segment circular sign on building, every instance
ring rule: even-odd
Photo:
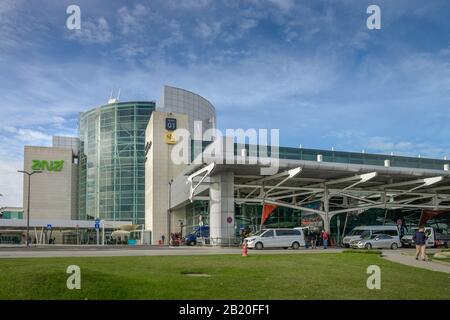
[[[232,217],[228,217],[227,220],[227,221],[229,224],[233,222],[233,218]]]

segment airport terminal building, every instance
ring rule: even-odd
[[[29,207],[33,227],[42,230],[41,237],[35,232],[35,238],[41,238],[46,225],[59,225],[61,230],[70,233],[73,228],[85,228],[88,235],[99,223],[103,236],[101,243],[109,243],[104,239],[117,229],[140,230],[139,243],[158,244],[163,238],[167,244],[171,233],[188,233],[199,225],[209,225],[211,243],[217,245],[234,243],[242,228],[279,227],[311,226],[328,230],[338,238],[356,223],[387,224],[399,218],[416,221],[422,210],[450,210],[450,161],[445,160],[274,146],[259,142],[238,142],[235,137],[211,135],[216,127],[216,114],[214,106],[200,95],[182,89],[165,86],[159,101],[136,101],[122,102],[112,99],[105,105],[94,108],[79,115],[79,137],[54,137],[52,147],[25,146],[24,171],[41,171],[31,177],[30,196],[28,200],[28,177],[24,175],[23,219],[0,219],[0,230],[22,229]],[[274,163],[277,170],[268,170]]]

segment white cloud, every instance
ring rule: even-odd
[[[96,44],[94,43],[105,44],[111,42],[113,37],[107,20],[103,17],[99,17],[94,21],[90,20],[86,21],[82,21],[80,30],[68,30],[69,34],[69,39],[74,39],[78,40],[83,43]]]
[[[0,207],[7,206],[13,206],[22,207],[22,197],[23,179],[22,175],[16,171],[23,168],[23,159],[15,158],[17,159],[11,159],[11,157],[0,156],[0,193],[4,195],[0,199]]]
[[[202,9],[212,4],[212,1],[210,0],[166,0],[166,2],[169,6],[170,8],[175,9]]]
[[[358,49],[365,49],[367,46],[368,41],[370,40],[370,34],[369,36],[368,32],[362,31],[358,31],[353,37],[350,44],[354,47]]]
[[[421,155],[423,157],[441,158],[449,151],[445,148],[440,147],[431,145],[423,142],[401,141],[394,141],[386,137],[375,136],[377,137],[370,137],[365,145],[369,149],[374,151],[378,153],[399,155],[410,156],[417,156]]]
[[[195,34],[202,39],[207,42],[211,42],[215,40],[219,35],[221,32],[221,23],[219,22],[213,22],[209,23],[203,22],[199,22],[195,30]]]
[[[7,126],[4,130],[14,135],[13,138],[14,138],[23,142],[27,144],[39,142],[46,143],[50,142],[52,138],[51,136],[43,132],[38,131],[33,129],[23,128],[19,128]]]
[[[121,7],[118,11],[119,21],[118,19],[118,24],[121,30],[121,33],[126,35],[132,32],[142,32],[147,25],[148,21],[149,21],[148,16],[149,11],[147,7],[146,7],[141,4],[136,4],[133,9],[130,10],[126,7]]]
[[[290,10],[295,4],[295,1],[293,0],[269,0],[269,2],[270,2],[282,10],[286,11]]]

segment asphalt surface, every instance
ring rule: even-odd
[[[0,258],[40,258],[63,257],[115,257],[138,256],[170,256],[179,255],[183,256],[192,255],[219,255],[223,254],[242,255],[242,249],[235,247],[188,247],[184,246],[180,247],[158,246],[92,246],[50,245],[43,245],[39,246],[33,246],[28,248],[24,246],[0,246]],[[415,250],[402,248],[395,250],[382,250],[382,257],[390,261],[429,270],[450,273],[450,265],[433,261],[419,261],[415,260]],[[275,254],[334,253],[339,253],[343,251],[343,248],[329,248],[325,250],[323,248],[311,249],[300,248],[299,250],[287,249],[248,250],[248,255]],[[428,249],[426,253],[433,253],[439,250],[435,249]]]
[[[437,259],[433,259],[426,261],[415,260],[415,250],[411,250],[400,252],[384,250],[382,256],[384,258],[390,261],[407,265],[415,267],[429,270],[433,271],[437,271],[446,273],[450,273],[450,264],[442,262],[437,262]],[[436,252],[436,250],[427,249],[427,253],[432,253]]]
[[[36,258],[59,257],[101,257],[124,256],[160,256],[183,255],[203,255],[226,254],[242,255],[242,249],[233,247],[183,247],[153,246],[138,246],[134,247],[118,246],[62,246],[52,245],[50,246],[44,246],[25,248],[27,247],[0,247],[0,258]],[[302,249],[297,250],[287,249],[248,250],[248,255],[259,254],[291,254],[314,253],[335,253],[342,252],[343,249],[338,249],[330,248],[325,250],[321,248],[319,249]]]

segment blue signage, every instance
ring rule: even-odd
[[[100,229],[100,219],[96,218],[98,219],[95,219],[95,226],[94,226],[96,230]]]
[[[173,131],[177,129],[177,119],[173,118],[166,118],[166,124],[165,122],[166,130],[171,131]]]
[[[47,229],[52,229],[52,225],[50,224],[48,224],[47,227]]]

